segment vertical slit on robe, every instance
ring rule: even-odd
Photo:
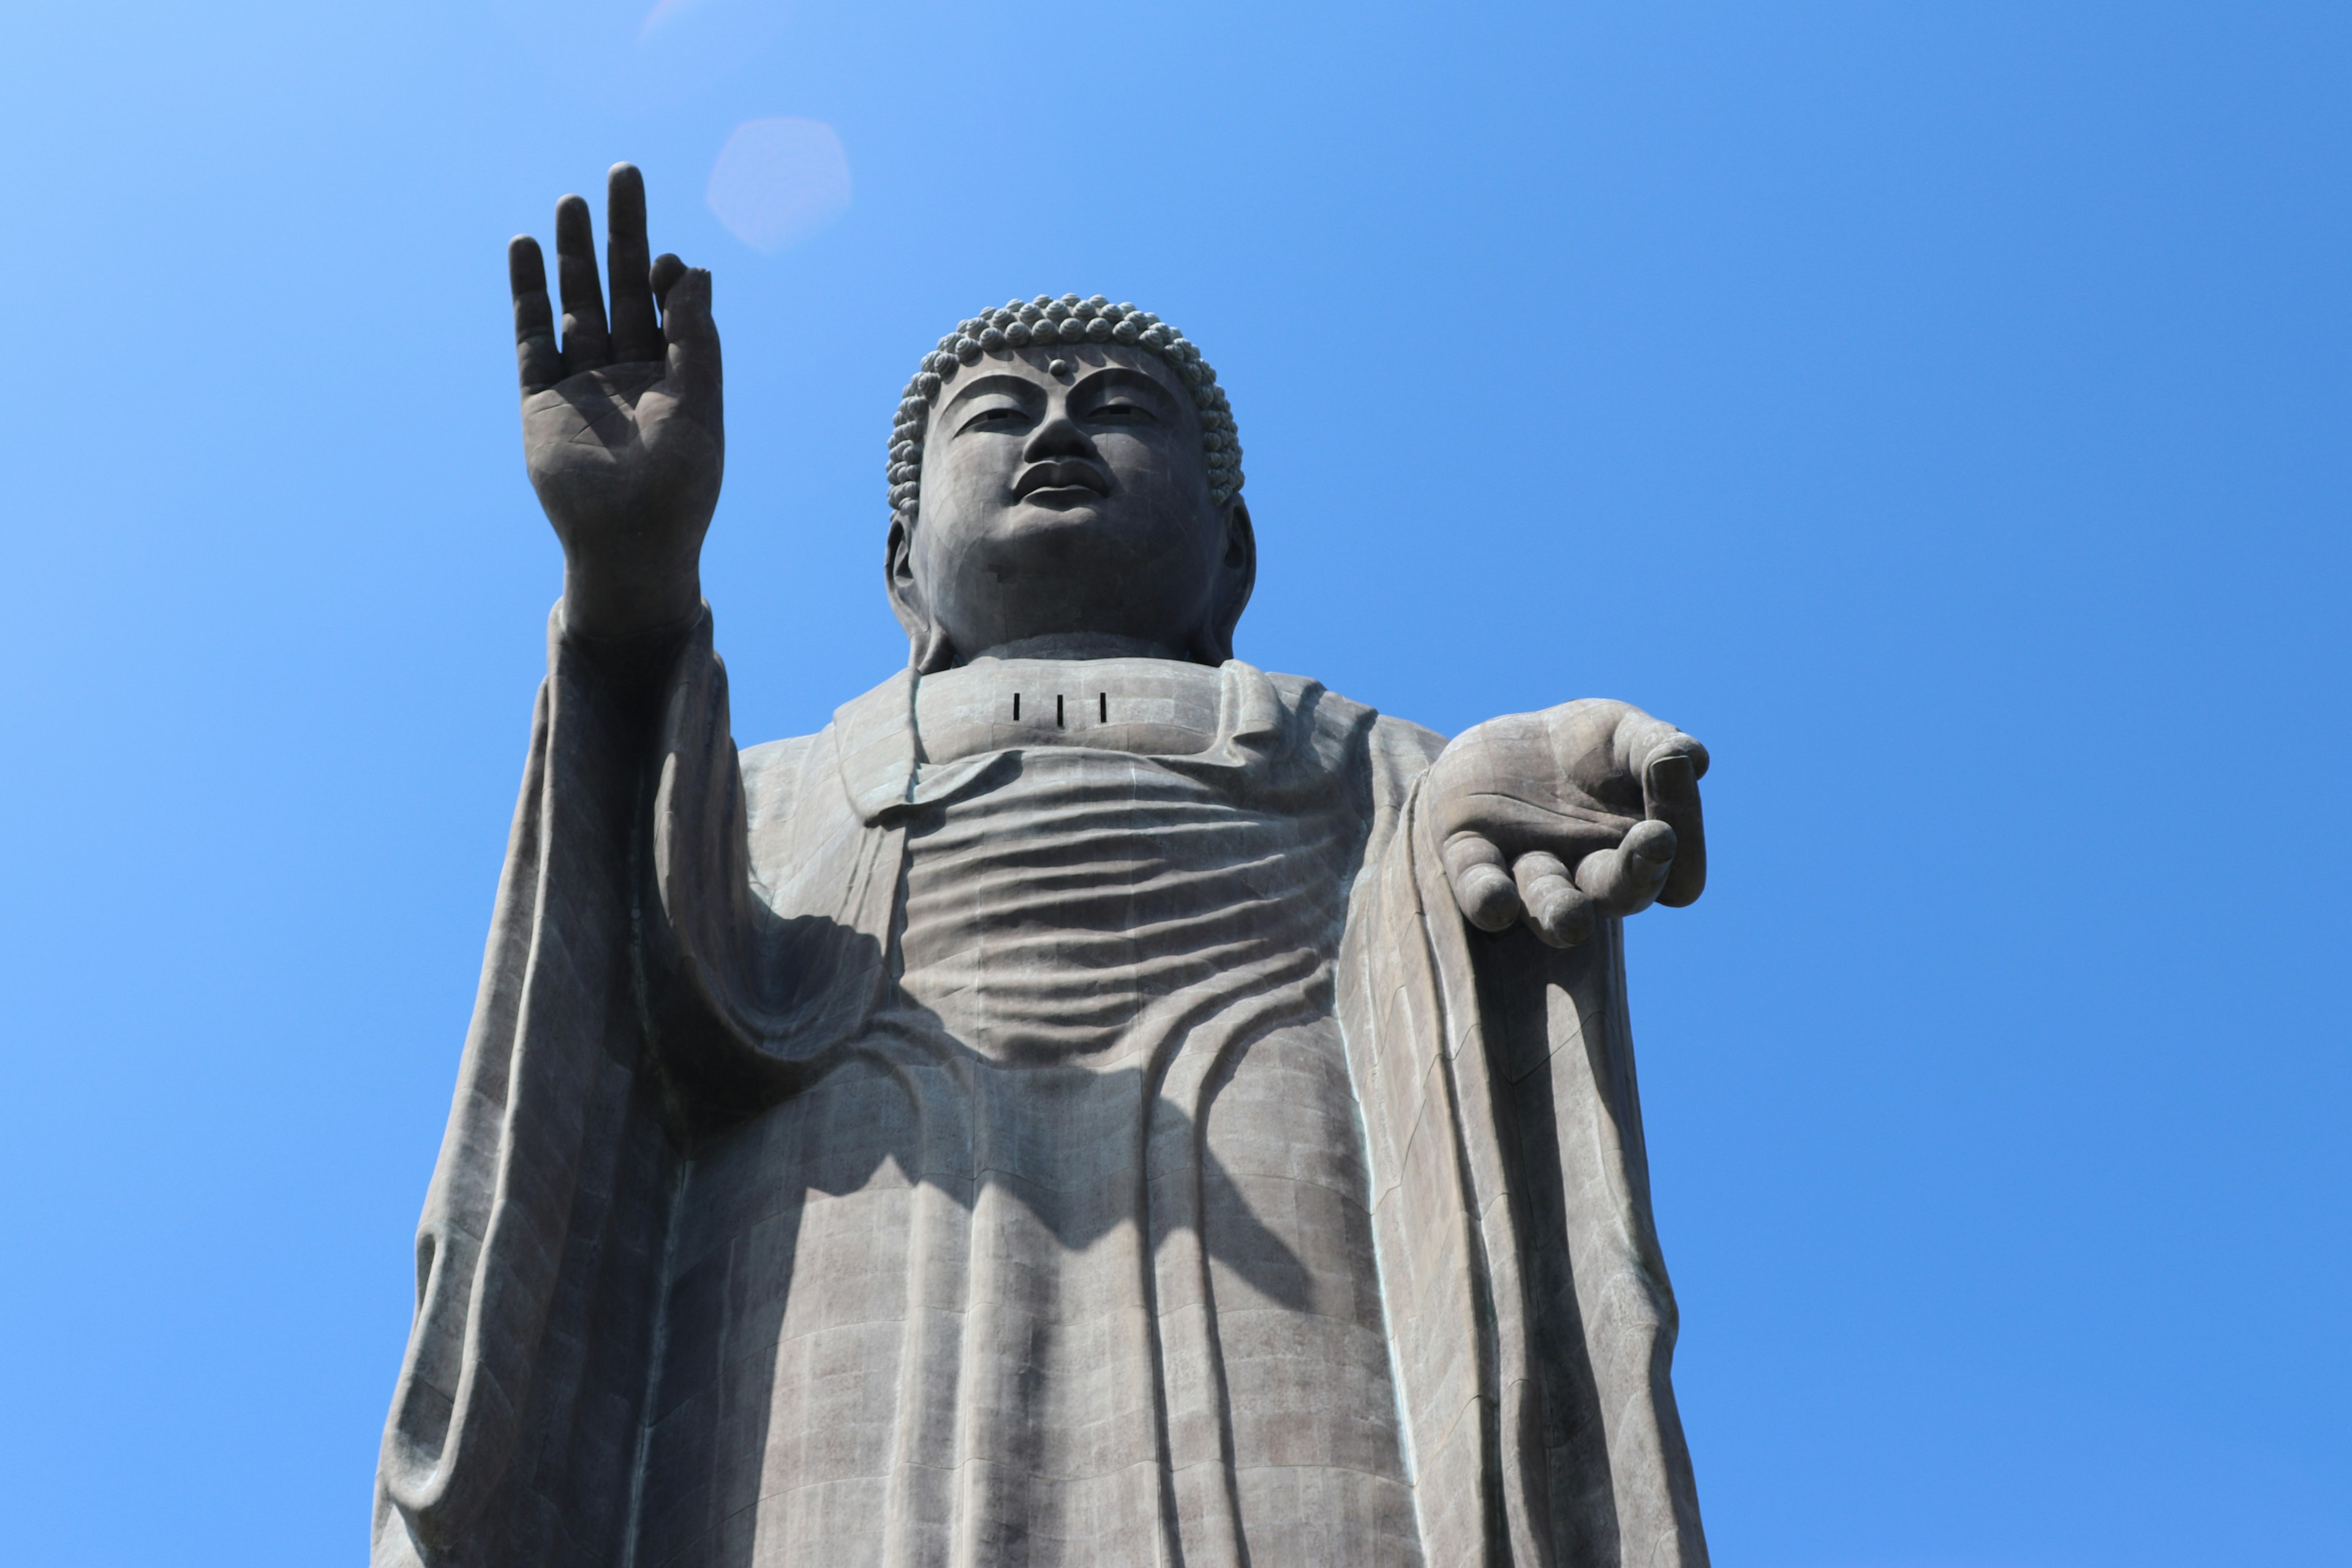
[[[1169,1418],[1164,1336],[1160,1321],[1157,1273],[1158,1237],[1150,1201],[1152,1123],[1160,1104],[1160,1090],[1169,1064],[1165,1052],[1157,1052],[1148,1068],[1139,1106],[1140,1116],[1135,1168],[1135,1210],[1140,1236],[1139,1277],[1153,1404],[1152,1434],[1158,1463],[1158,1495],[1164,1560],[1181,1566],[1186,1561],[1181,1514],[1175,1489],[1175,1464]]]
[[[682,1159],[676,1163],[657,1274],[657,1293],[645,1394],[629,1479],[629,1496],[620,1568],[635,1568],[639,1548],[646,1478],[653,1426],[658,1408],[661,1371],[666,1361],[670,1331],[670,1284],[682,1207],[692,1163]]]
[[[629,835],[627,872],[629,931],[628,962],[632,1000],[642,1041],[648,1047],[656,1037],[650,978],[646,970],[644,911],[647,880],[646,842],[652,823],[647,771],[640,769],[635,779]]]
[[[951,1058],[934,1054],[927,1063],[910,1064],[879,1053],[872,1057],[894,1076],[916,1110],[918,1168],[909,1173],[908,1279],[898,1394],[898,1415],[887,1480],[882,1568],[909,1568],[936,1560],[919,1526],[944,1518],[952,1539],[958,1468],[955,1444],[963,1415],[960,1397],[966,1385],[962,1331],[971,1315],[971,1217],[943,1184],[953,1173],[931,1169],[930,1153],[944,1142],[965,1166],[973,1165],[971,1131],[956,1108],[970,1101],[972,1086]],[[943,1267],[963,1280],[963,1294],[955,1302],[952,1325],[933,1322],[936,1272]],[[955,1388],[944,1411],[934,1408],[933,1390],[945,1379]],[[951,1095],[940,1095],[930,1075],[942,1072],[955,1080]],[[938,1495],[917,1497],[919,1486]],[[934,1506],[944,1496],[945,1514]]]
[[[1446,1044],[1458,1038],[1436,938],[1425,903],[1422,910],[1421,937],[1435,978],[1434,995],[1438,1016],[1439,1080],[1444,1089],[1456,1182],[1464,1207],[1458,1217],[1466,1237],[1465,1258],[1470,1267],[1481,1462],[1483,1534],[1490,1562],[1509,1563],[1511,1534],[1500,1431],[1502,1394],[1497,1377],[1499,1352],[1491,1264],[1479,1207],[1480,1193],[1465,1129],[1465,1102],[1454,1050]],[[1483,1042],[1469,1038],[1465,1031],[1463,1049],[1483,1049]]]
[[[656,1293],[636,1436],[628,1475],[628,1500],[625,1516],[621,1568],[635,1568],[643,1506],[644,1484],[658,1391],[657,1385],[668,1335],[668,1279],[682,1193],[690,1163],[679,1160],[675,1168],[670,1201],[665,1206],[665,1232],[654,1282]],[[650,980],[645,960],[646,838],[651,826],[646,772],[640,768],[635,782],[628,844],[629,964],[631,989],[642,1040],[649,1046],[655,1038]]]
[[[997,1164],[992,1109],[983,1099],[992,1089],[985,1067],[965,1066],[959,1087],[971,1111],[966,1124],[972,1177],[965,1263],[965,1312],[958,1330],[957,1391],[951,1429],[954,1434],[953,1497],[950,1519],[948,1568],[994,1568],[982,1554],[986,1521],[979,1510],[985,1506],[988,1464],[971,1462],[977,1447],[971,1425],[984,1414],[982,1381],[988,1372],[995,1326],[1009,1294],[1002,1279],[1008,1267],[1004,1247],[990,1244],[984,1227],[1001,1223],[995,1212],[1004,1195],[990,1176]]]
[[[1208,1157],[1208,1121],[1216,1095],[1231,1081],[1243,1053],[1276,1026],[1271,1024],[1244,1037],[1238,1031],[1225,1041],[1204,1077],[1192,1109],[1191,1180],[1205,1342],[1204,1349],[1216,1414],[1222,1481],[1232,1522],[1232,1549],[1236,1568],[1252,1568],[1241,1499],[1233,1421],[1233,1408],[1222,1343],[1222,1326],[1217,1314],[1204,1187],[1204,1170]]]

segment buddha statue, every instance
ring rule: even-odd
[[[1017,299],[964,320],[919,361],[891,429],[884,584],[911,658],[814,735],[738,748],[698,561],[723,472],[720,358],[709,273],[647,252],[642,179],[626,164],[611,175],[606,301],[584,202],[558,205],[559,337],[537,245],[510,247],[528,468],[566,560],[524,779],[450,1121],[419,1230],[417,1312],[382,1447],[374,1568],[1067,1568],[1704,1564],[1706,1554],[1668,1373],[1675,1310],[1654,1231],[1625,997],[1622,921],[1652,904],[1687,905],[1704,885],[1697,742],[1622,702],[1587,700],[1443,736],[1234,655],[1256,562],[1233,405],[1195,344],[1154,314],[1096,295]]]

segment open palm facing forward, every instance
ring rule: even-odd
[[[1505,716],[1475,726],[1450,742],[1428,772],[1424,794],[1457,903],[1472,923],[1493,932],[1521,920],[1545,942],[1564,948],[1590,935],[1596,915],[1629,915],[1654,902],[1681,907],[1696,900],[1705,886],[1706,864],[1698,781],[1707,769],[1708,752],[1694,737],[1622,701],[1582,700],[1535,713]]]
[[[598,637],[625,637],[681,626],[699,609],[698,554],[719,493],[724,458],[720,349],[711,312],[711,275],[667,255],[649,262],[643,180],[636,168],[623,163],[611,170],[607,210],[611,313],[608,324],[586,203],[577,195],[563,196],[557,207],[558,281],[564,321],[559,345],[540,246],[520,236],[509,247],[527,463],[532,485],[566,554],[564,620],[570,630]]]

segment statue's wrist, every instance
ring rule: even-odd
[[[690,627],[703,612],[698,567],[690,565],[665,572],[618,574],[566,568],[562,605],[566,634],[610,644],[673,640]]]
[[[555,611],[562,645],[597,674],[596,684],[625,712],[642,712],[656,700],[676,665],[679,651],[709,612],[698,595],[689,610],[658,620],[641,614],[627,618],[583,616],[568,592]]]

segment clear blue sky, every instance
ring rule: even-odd
[[[2323,4],[1020,5],[708,1],[165,5],[14,5],[0,42],[5,614],[0,616],[0,1552],[23,1568],[358,1563],[374,1451],[409,1317],[412,1237],[469,1009],[560,563],[521,469],[501,247],[625,156],[647,172],[656,245],[713,268],[730,371],[730,471],[705,567],[745,742],[809,730],[904,659],[879,587],[885,436],[899,384],[941,330],[1017,292],[1097,290],[1160,310],[1204,345],[1237,409],[1264,560],[1240,654],[1443,729],[1586,694],[1633,700],[1709,742],[1710,893],[1635,922],[1630,950],[1659,1224],[1685,1313],[1677,1380],[1717,1560],[1760,1568],[2106,1568],[2352,1563],[2352,1065],[2346,1016],[2352,9]],[[848,170],[783,162],[814,205],[728,229],[704,197],[736,127],[779,117],[831,126]]]

